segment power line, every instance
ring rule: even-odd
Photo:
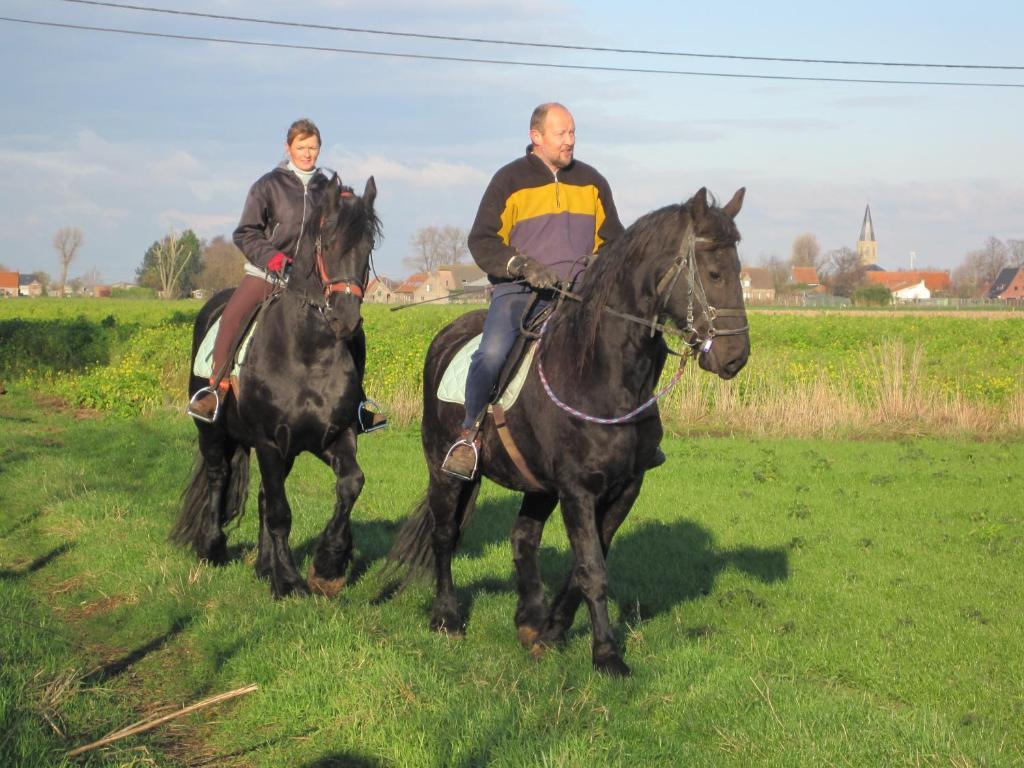
[[[226,15],[93,0],[62,0],[69,3],[175,15],[326,31],[338,31],[364,34],[456,42],[465,42],[524,47],[592,52],[638,54],[644,55],[788,63],[810,63],[836,65],[962,69],[981,70],[1024,70],[1024,66],[1007,65],[903,62],[861,60],[822,59],[702,53],[645,49],[636,49],[545,43],[407,32],[307,23],[261,18]]]
[[[283,49],[336,53],[402,59],[484,64],[598,72],[728,78],[736,79],[866,84],[1009,88],[1024,88],[1024,83],[1001,83],[875,79],[706,72],[663,69],[535,62],[406,53],[281,43],[165,33],[40,21],[0,16],[0,21],[46,27],[83,31],[90,31],[146,37]]]

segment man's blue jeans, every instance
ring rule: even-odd
[[[533,294],[532,288],[521,284],[499,284],[494,287],[491,302],[485,321],[480,345],[472,357],[466,384],[466,412],[462,427],[469,428],[475,424],[486,408],[503,367],[519,333],[524,311],[529,304]],[[538,299],[531,311],[531,318],[550,302]]]

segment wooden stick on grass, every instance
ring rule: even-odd
[[[115,731],[98,740],[67,752],[68,759],[129,736],[148,731],[168,721],[201,709],[258,690],[257,684],[251,684],[241,688],[208,698],[183,708],[173,713],[155,717],[138,723],[132,726]]]

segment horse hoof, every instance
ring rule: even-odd
[[[541,658],[550,650],[555,646],[541,640],[536,640],[529,648],[531,657],[537,660]]]
[[[273,579],[271,579],[271,590],[272,596],[276,599],[281,599],[292,595],[300,597],[310,596],[310,588],[304,581],[286,582],[279,585],[273,583]]]
[[[533,627],[524,625],[517,628],[517,636],[520,643],[527,649],[532,649],[539,636],[539,630]]]
[[[593,663],[595,669],[599,672],[610,676],[623,678],[631,676],[631,669],[618,655],[601,659],[594,658]]]
[[[437,621],[432,620],[430,625],[433,630],[440,634],[455,638],[462,638],[464,635],[464,630],[457,619],[442,619]]]
[[[332,598],[345,587],[347,581],[345,576],[341,576],[335,579],[329,579],[323,578],[317,575],[314,565],[311,562],[307,579],[308,585],[313,594],[321,595],[328,598]]]

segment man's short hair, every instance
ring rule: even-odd
[[[543,128],[547,114],[553,108],[560,108],[568,112],[568,110],[563,104],[556,102],[548,102],[538,105],[533,111],[530,122],[530,131],[535,130],[539,132],[543,132]]]

